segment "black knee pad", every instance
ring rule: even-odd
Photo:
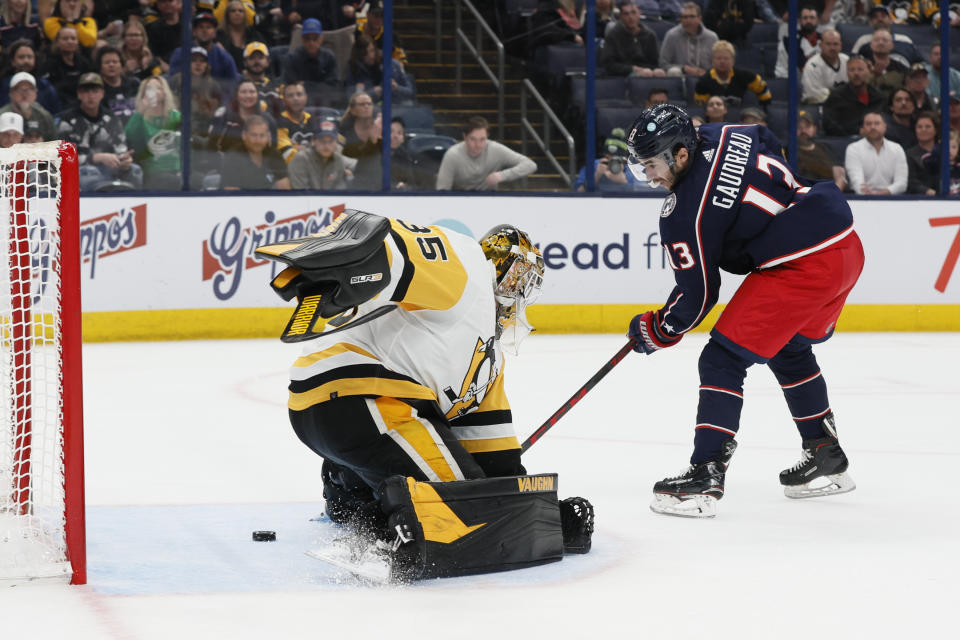
[[[355,473],[348,468],[325,459],[321,471],[323,483],[323,493],[326,503],[326,514],[335,523],[356,528],[374,535],[381,534],[386,528],[386,517],[380,509],[380,503],[375,497],[371,488]]]

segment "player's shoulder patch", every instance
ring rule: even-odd
[[[661,208],[660,217],[665,218],[669,216],[673,211],[676,205],[677,197],[675,193],[670,193],[665,199]]]
[[[712,162],[715,152],[715,148],[711,148],[703,151],[703,156],[707,162]]]

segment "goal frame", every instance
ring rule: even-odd
[[[29,183],[10,181],[14,185],[10,193],[10,234],[5,240],[10,251],[9,264],[12,302],[10,331],[15,373],[13,385],[17,393],[13,410],[16,416],[15,437],[21,444],[14,452],[14,477],[21,478],[13,490],[12,502],[22,515],[27,514],[31,501],[32,416],[31,411],[31,351],[37,339],[32,313],[31,290],[34,269],[57,268],[59,281],[60,393],[64,503],[64,533],[67,559],[71,568],[70,584],[81,585],[87,582],[86,553],[82,381],[81,259],[80,250],[78,155],[74,145],[62,141],[31,145],[16,145],[10,150],[12,158],[3,170],[28,175],[27,166],[31,159],[31,147],[37,148],[34,157],[51,157],[54,144],[59,161],[59,199],[58,203],[59,259],[48,267],[33,262],[30,245]]]

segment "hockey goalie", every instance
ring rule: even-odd
[[[496,226],[479,241],[437,226],[426,227],[350,209],[316,235],[258,248],[257,255],[287,265],[270,284],[284,300],[297,300],[297,306],[281,337],[284,342],[303,342],[303,351],[290,370],[289,415],[295,433],[306,446],[323,458],[322,477],[327,516],[350,532],[352,542],[335,551],[310,554],[376,580],[403,581],[508,570],[560,560],[565,553],[586,553],[590,548],[593,525],[593,507],[581,497],[558,501],[556,474],[527,475],[520,461],[520,450],[503,384],[504,349],[513,352],[530,329],[524,309],[538,298],[544,272],[543,257],[525,233],[509,225]]]

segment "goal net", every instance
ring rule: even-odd
[[[83,585],[85,578],[80,337],[78,195],[76,150],[70,144],[54,142],[0,148],[0,252],[4,256],[0,276],[0,584],[16,584],[38,580],[61,580]]]

